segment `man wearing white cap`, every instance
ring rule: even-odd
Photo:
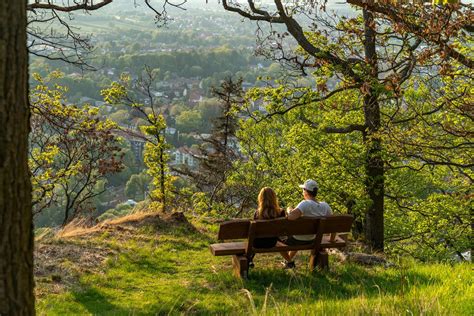
[[[295,209],[287,208],[288,216],[286,217],[290,220],[294,220],[303,216],[307,217],[316,216],[327,216],[332,214],[330,206],[325,202],[316,200],[316,196],[318,191],[318,185],[315,180],[309,179],[304,184],[299,186],[299,187],[303,189],[303,194],[304,200],[299,203]],[[288,245],[302,245],[312,243],[316,235],[296,235],[288,237],[284,243]],[[285,268],[294,268],[295,266],[293,259],[297,252],[298,251],[289,251],[286,257],[282,252],[283,257],[286,259]]]

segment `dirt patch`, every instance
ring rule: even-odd
[[[107,258],[115,252],[107,248],[89,247],[68,243],[59,242],[57,243],[40,243],[36,245],[34,254],[35,274],[36,283],[42,283],[42,287],[37,287],[38,295],[42,295],[41,291],[51,293],[59,293],[63,291],[65,287],[71,286],[77,282],[80,275],[86,273],[97,273]]]
[[[343,262],[347,261],[353,263],[366,266],[378,266],[391,267],[395,265],[391,262],[389,262],[383,253],[371,252],[369,248],[364,244],[360,242],[349,242],[346,248],[342,250],[334,249],[329,250],[329,253],[334,255],[339,261]]]
[[[37,288],[37,296],[47,292],[60,293],[67,287],[72,286],[77,283],[80,275],[87,273],[100,273],[106,259],[118,252],[97,241],[94,237],[107,232],[120,239],[139,238],[138,229],[150,225],[158,234],[162,229],[172,226],[179,226],[189,230],[196,230],[183,213],[177,212],[170,214],[148,213],[138,213],[90,226],[86,222],[78,220],[55,232],[49,231],[37,237],[35,249],[35,279],[43,285]]]
[[[36,274],[40,276],[63,271],[64,266],[60,263],[72,263],[75,265],[70,268],[66,268],[67,270],[84,271],[90,270],[91,271],[98,266],[110,255],[115,251],[105,248],[92,247],[90,248],[84,246],[66,243],[62,243],[58,244],[40,244],[36,247],[35,254],[35,262]]]

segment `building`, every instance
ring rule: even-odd
[[[191,149],[185,146],[184,146],[177,149],[173,152],[172,153],[172,164],[177,165],[186,165],[189,167],[197,167],[198,163],[198,161],[195,156],[196,156],[196,153]]]

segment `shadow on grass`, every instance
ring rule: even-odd
[[[116,298],[109,298],[100,291],[93,287],[82,284],[82,291],[76,291],[72,292],[75,301],[80,304],[90,313],[94,315],[133,315],[137,314],[156,315],[168,315],[174,312],[186,311],[192,308],[192,302],[188,302],[182,297],[177,297],[176,302],[169,303],[162,302],[158,300],[152,301],[149,305],[137,308],[132,307],[126,308],[112,304],[111,302]]]
[[[166,240],[170,242],[161,246],[161,249],[175,251],[196,251],[207,250],[209,246],[209,243],[203,242],[197,241],[199,242],[193,241],[195,240],[191,238],[189,239],[176,239]]]
[[[230,275],[232,271],[222,271],[211,277],[210,282],[219,283],[222,288],[240,286],[259,296],[264,296],[270,287],[271,296],[280,298],[284,301],[291,300],[320,299],[350,299],[363,295],[369,298],[376,297],[381,294],[388,295],[398,295],[408,291],[414,287],[420,288],[441,283],[440,279],[428,276],[424,274],[412,271],[405,271],[393,269],[386,270],[374,269],[351,264],[345,264],[333,267],[331,271],[316,271],[312,273],[305,268],[301,268],[295,271],[291,270],[256,268],[250,271],[248,280],[242,281]],[[209,291],[203,288],[204,293]]]
[[[130,310],[127,310],[113,304],[110,301],[106,296],[96,289],[92,287],[86,285],[82,285],[80,291],[73,291],[72,294],[76,302],[80,304],[90,313],[96,315],[98,314],[103,315],[130,315]]]
[[[149,274],[173,274],[177,273],[176,265],[176,261],[168,257],[162,256],[161,257],[150,255],[144,255],[137,252],[125,252],[121,254],[119,262],[115,266],[121,269],[125,269],[128,271],[139,272]]]
[[[271,285],[271,291],[274,296],[281,295],[288,298],[293,297],[300,297],[318,299],[348,299],[360,296],[362,293],[369,298],[377,296],[381,294],[396,295],[408,290],[412,287],[423,287],[440,283],[441,281],[413,271],[406,271],[402,273],[392,270],[390,274],[385,270],[379,271],[368,268],[355,265],[340,266],[336,271],[316,271],[312,273],[307,270],[300,272],[277,270],[257,270],[250,273],[249,280],[245,282],[244,287],[251,291],[263,295]]]
[[[152,315],[196,314],[203,315],[227,314],[231,311],[229,306],[222,304],[218,306],[209,306],[202,304],[201,300],[190,294],[185,287],[177,291],[171,300],[167,299],[162,300],[158,297],[148,301],[147,305],[139,307],[126,307],[118,306],[112,303],[116,298],[107,296],[99,290],[90,285],[82,284],[81,290],[73,291],[72,294],[75,301],[87,310],[90,314],[97,315]]]

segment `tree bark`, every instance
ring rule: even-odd
[[[381,126],[380,104],[379,106],[377,93],[374,88],[374,82],[378,81],[377,74],[378,74],[375,31],[374,30],[374,18],[372,13],[363,9],[363,15],[365,26],[365,39],[364,44],[365,56],[370,68],[370,74],[368,77],[371,82],[365,82],[368,87],[368,91],[364,91],[364,109],[365,125],[367,126],[366,145],[366,177],[365,184],[367,193],[371,201],[366,213],[365,220],[365,235],[366,241],[374,251],[384,251],[384,164],[382,154],[382,145],[377,133]]]
[[[28,99],[28,58],[26,44],[26,0],[5,0],[0,2],[0,156],[0,315],[34,315],[33,242],[31,188],[28,161],[29,108]]]
[[[167,207],[166,190],[165,184],[166,180],[165,175],[165,169],[166,163],[164,160],[164,148],[163,148],[165,141],[165,137],[164,135],[162,139],[159,135],[158,139],[161,145],[159,153],[160,175],[160,188],[162,199],[162,203],[161,210],[163,213],[167,211]]]
[[[68,222],[70,206],[70,197],[66,188],[64,191],[66,195],[65,211],[64,216],[63,222],[62,224],[63,228]]]

